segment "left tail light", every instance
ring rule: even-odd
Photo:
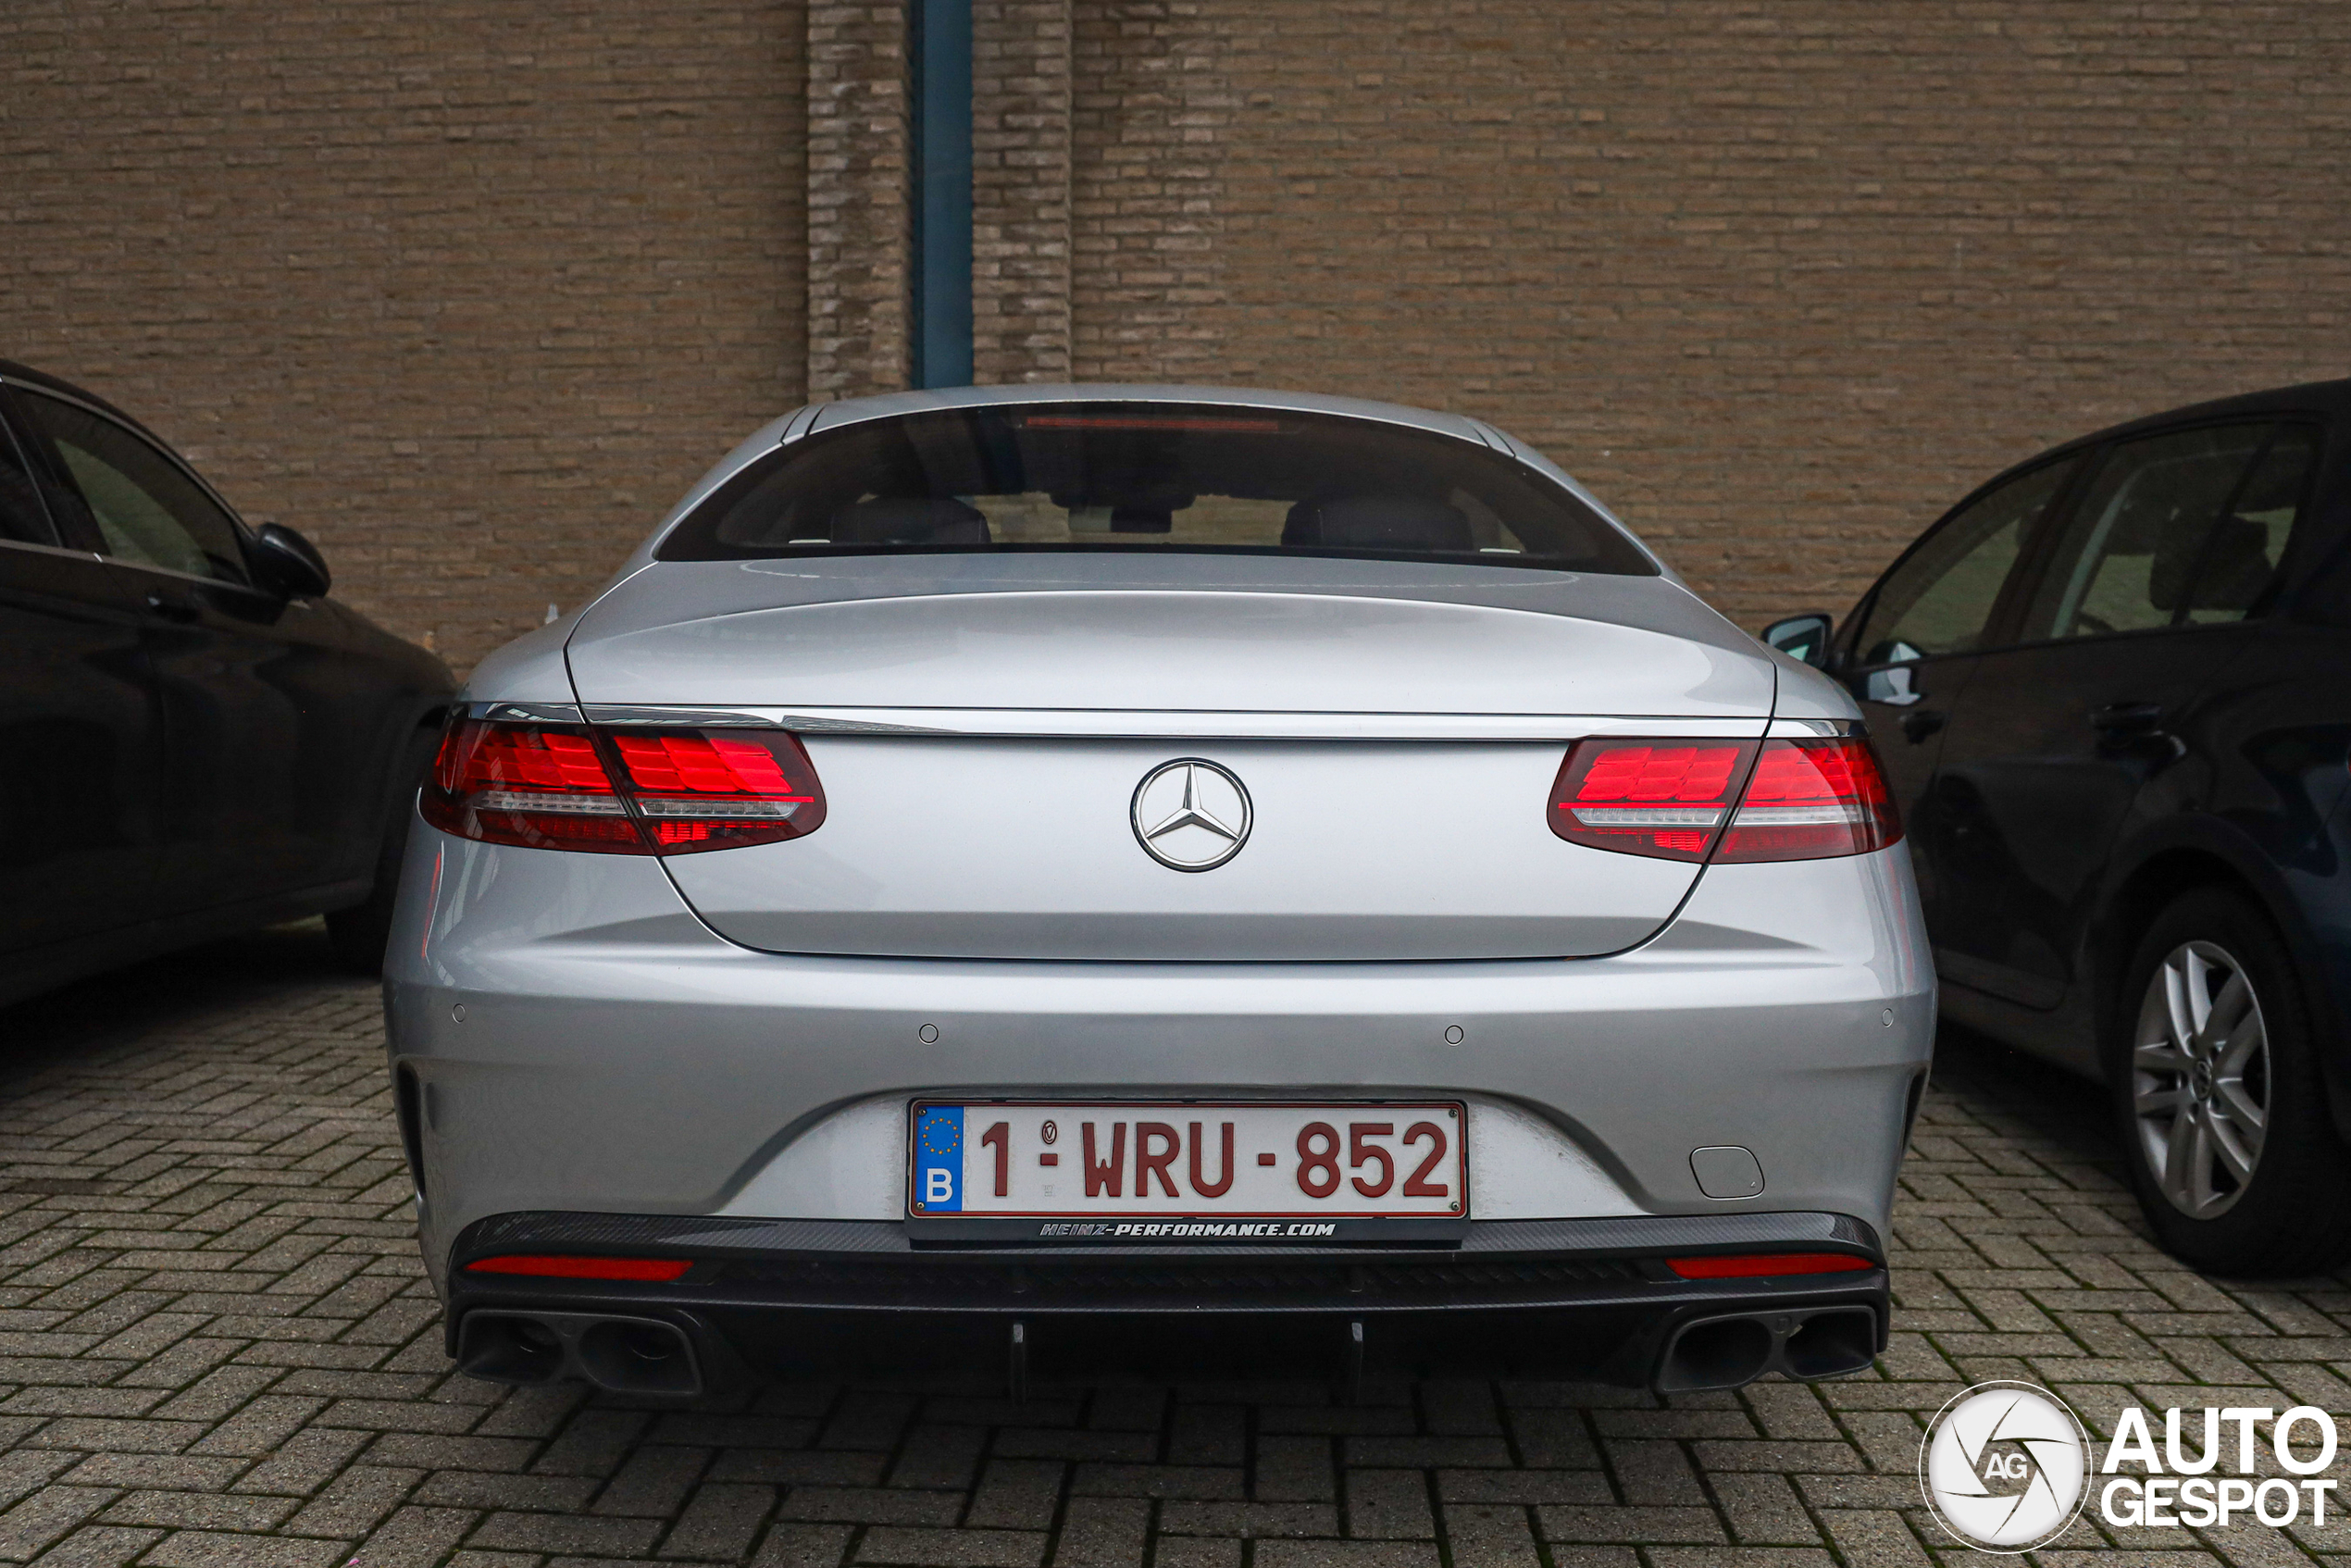
[[[798,738],[781,731],[633,729],[608,735],[622,765],[624,790],[656,852],[684,852],[782,840],[803,836],[821,824],[826,805],[815,770]]]
[[[1592,739],[1570,749],[1555,782],[1549,815],[1553,833],[1570,841],[1625,853],[1688,861],[1758,862],[1822,858],[1868,852],[1889,846],[1900,839],[1899,816],[1867,739],[1851,738],[1751,740]]]
[[[742,729],[633,728],[620,734],[576,726],[460,719],[448,729],[422,797],[421,815],[435,827],[460,837],[527,847],[629,854],[690,852],[785,840],[813,832],[825,817],[824,797],[813,765],[796,737],[785,732]]]

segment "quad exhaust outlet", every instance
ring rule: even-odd
[[[467,1314],[460,1329],[457,1360],[460,1370],[472,1376],[510,1385],[536,1385],[562,1381],[584,1381],[615,1393],[692,1397],[703,1391],[703,1375],[690,1338],[676,1325],[663,1320],[567,1313],[478,1310]]]
[[[1862,1371],[1874,1361],[1878,1339],[1877,1314],[1870,1307],[1849,1306],[1783,1313],[1744,1313],[1695,1319],[1677,1325],[1668,1339],[1652,1381],[1659,1392],[1687,1392],[1736,1388],[1774,1370],[1801,1382]]]

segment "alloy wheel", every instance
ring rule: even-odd
[[[2174,949],[2151,976],[2133,1038],[2132,1099],[2142,1151],[2164,1199],[2192,1219],[2210,1219],[2228,1211],[2245,1194],[2260,1159],[2270,1114],[2271,1076],[2267,1035],[2258,1001],[2244,967],[2215,943],[2193,940]]]

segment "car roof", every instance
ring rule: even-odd
[[[2297,384],[2233,395],[2145,416],[2067,441],[2036,455],[2035,459],[2178,424],[2204,419],[2291,412],[2341,413],[2351,408],[2351,379]]]
[[[2089,451],[2109,442],[2209,419],[2313,413],[2332,417],[2351,412],[2351,379],[2297,384],[2237,394],[2143,416],[2053,444],[1996,470],[1937,515],[1937,522],[1953,516],[2009,479],[2050,461]],[[1922,530],[1896,558],[1898,563],[1933,529]]]
[[[64,379],[14,360],[0,357],[0,380],[60,392],[93,406],[137,430],[158,445],[169,446],[134,417],[105,399]]]
[[[80,399],[105,414],[109,414],[179,459],[179,448],[146,428],[133,414],[128,414],[83,386],[78,386],[64,378],[14,360],[0,360],[0,380],[16,380],[23,386],[33,386]],[[218,501],[218,493],[214,493],[214,501]]]
[[[920,412],[1046,402],[1151,402],[1181,403],[1352,417],[1419,429],[1491,446],[1487,427],[1467,417],[1371,400],[1312,393],[1202,385],[1132,383],[1048,383],[995,385],[889,393],[822,404],[803,434],[865,420]]]

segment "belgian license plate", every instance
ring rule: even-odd
[[[1101,1218],[1193,1216],[1334,1220],[1399,1218],[1461,1220],[1468,1217],[1466,1118],[1463,1104],[1450,1101],[1196,1102],[916,1101],[911,1107],[908,1211],[910,1217]]]

